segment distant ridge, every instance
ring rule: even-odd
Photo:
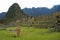
[[[23,9],[24,13],[28,14],[30,16],[38,16],[46,14],[47,15],[51,14],[56,11],[60,11],[60,5],[55,5],[50,9],[46,7],[40,7],[34,8],[36,7],[29,8],[25,8]]]
[[[6,16],[6,12],[2,12],[1,14],[0,12],[0,21],[2,19]]]

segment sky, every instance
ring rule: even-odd
[[[55,5],[60,5],[60,0],[0,0],[0,13],[3,12],[7,12],[10,6],[14,3],[18,3],[21,8],[22,9],[26,7],[28,8],[37,7],[35,8],[40,7],[44,7],[51,8]]]

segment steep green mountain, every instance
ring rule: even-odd
[[[17,3],[14,3],[9,9],[4,19],[0,21],[2,23],[6,23],[4,24],[8,23],[7,24],[10,22],[19,20],[19,21],[23,20],[23,17],[24,19],[27,15],[24,13],[23,12],[20,7]]]

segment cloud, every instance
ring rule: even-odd
[[[33,7],[46,7],[50,8],[54,5],[56,5],[60,4],[60,0],[1,0],[0,3],[0,12],[7,11],[8,11],[9,7],[14,3],[17,2],[20,6],[22,9],[26,7],[30,8]]]

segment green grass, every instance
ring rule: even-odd
[[[14,33],[9,31],[9,29],[16,29],[14,28],[7,28],[7,30],[0,30],[0,40],[60,40],[60,33],[58,32],[48,32],[48,29],[45,29],[33,28],[22,27],[21,29],[21,33],[20,37],[15,37],[17,38],[12,37]]]

